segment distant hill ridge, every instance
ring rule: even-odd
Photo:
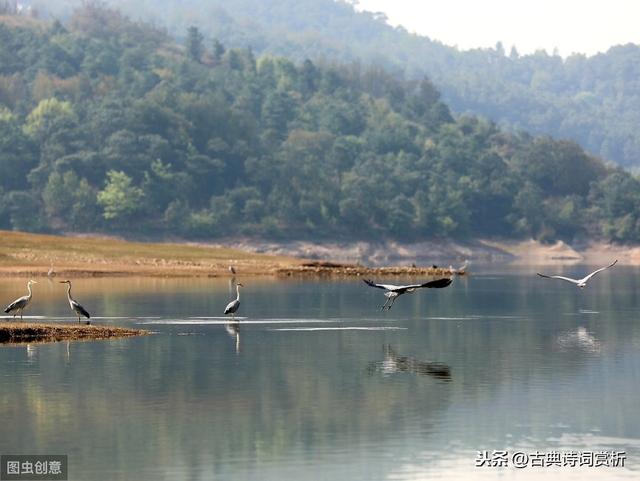
[[[573,142],[504,131],[491,122],[466,114],[455,119],[430,79],[404,80],[382,68],[325,61],[293,61],[207,40],[195,25],[184,31],[184,46],[176,44],[167,33],[148,24],[132,22],[120,13],[89,2],[68,20],[36,23],[7,18],[0,22],[0,228],[52,232],[97,232],[160,238],[212,239],[233,236],[278,239],[350,240],[367,239],[414,241],[429,238],[533,238],[545,241],[588,238],[631,243],[640,239],[640,182],[627,172],[608,166]]]
[[[379,63],[409,78],[420,78],[426,74],[443,93],[443,97],[455,112],[481,115],[511,129],[575,140],[591,152],[631,169],[640,169],[640,137],[636,129],[640,122],[640,47],[630,44],[611,48],[607,53],[593,56],[573,55],[565,60],[542,51],[521,57],[516,51],[506,52],[499,43],[495,48],[463,51],[388,25],[382,15],[355,11],[351,3],[339,0],[144,0],[133,2],[122,0],[106,0],[107,4],[117,6],[132,17],[150,20],[181,37],[190,25],[197,25],[207,38],[217,38],[226,45],[234,47],[252,47],[256,53],[268,52],[299,60],[319,58]],[[68,2],[61,0],[33,0],[38,9],[60,15],[68,13]]]

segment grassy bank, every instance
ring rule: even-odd
[[[77,324],[54,324],[23,322],[15,322],[0,322],[0,343],[5,344],[9,344],[35,342],[51,342],[67,340],[101,339],[118,338],[146,335],[149,331],[117,327]]]
[[[105,276],[206,277],[229,276],[229,266],[233,266],[240,276],[264,275],[287,276],[323,276],[428,275],[446,276],[452,274],[448,269],[425,267],[394,267],[372,268],[359,265],[306,260],[289,256],[260,254],[222,246],[207,246],[191,244],[130,242],[118,239],[99,237],[67,237],[4,231],[0,231],[0,276],[45,276],[52,267],[57,277]]]
[[[205,246],[186,244],[129,242],[117,239],[98,237],[83,238],[43,235],[6,231],[0,231],[0,275],[11,276],[45,276],[52,266],[57,276],[88,276],[129,275],[175,277],[229,275],[228,269],[231,264],[241,275],[257,275],[274,274],[278,269],[294,268],[301,265],[302,261],[291,257],[256,254],[222,246]]]

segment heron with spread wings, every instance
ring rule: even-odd
[[[396,299],[401,295],[414,292],[416,289],[425,288],[443,288],[448,286],[452,283],[452,279],[448,278],[442,278],[435,280],[420,284],[403,285],[377,284],[370,280],[364,279],[362,280],[369,286],[385,290],[385,295],[387,299],[380,310],[384,310],[385,309],[390,310]]]
[[[557,275],[551,276],[539,273],[537,275],[544,278],[555,279],[563,280],[571,283],[576,285],[577,287],[582,288],[586,287],[586,283],[595,275],[603,271],[612,267],[617,263],[617,258],[614,262],[607,266],[598,269],[592,272],[586,276],[580,279],[575,279],[567,277]]]

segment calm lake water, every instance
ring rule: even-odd
[[[95,316],[95,322],[148,328],[156,334],[136,339],[0,347],[0,454],[68,454],[71,480],[376,480],[475,479],[640,479],[640,270],[619,266],[598,276],[582,291],[568,284],[537,278],[533,269],[480,271],[455,281],[448,289],[419,291],[399,298],[390,312],[379,312],[385,296],[356,279],[339,281],[244,279],[239,328],[219,318],[231,297],[229,280],[79,279],[74,286],[75,297]],[[625,451],[625,467],[512,467],[511,454]],[[65,287],[42,278],[34,288],[34,300],[27,314],[59,320],[72,318],[65,297]],[[478,451],[508,450],[508,467],[475,467]],[[0,279],[2,305],[25,293],[25,279]],[[589,268],[571,267],[562,271],[569,276]]]

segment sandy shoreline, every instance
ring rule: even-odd
[[[300,258],[329,260],[329,261],[378,266],[394,266],[399,269],[414,264],[421,266],[429,266],[436,265],[445,269],[451,266],[455,269],[467,260],[472,264],[548,265],[559,264],[606,264],[617,258],[620,265],[640,265],[640,246],[626,246],[595,242],[580,246],[571,246],[561,241],[551,244],[545,244],[532,240],[517,241],[509,240],[488,240],[482,239],[464,242],[444,239],[409,243],[399,243],[394,241],[380,242],[329,242],[317,243],[306,241],[295,241],[280,243],[245,240],[238,243],[239,247],[247,251],[275,255],[287,255]]]
[[[128,242],[120,239],[93,237],[65,237],[0,231],[0,276],[21,277],[43,277],[50,272],[58,278],[131,276],[154,277],[230,277],[229,266],[233,266],[240,276],[286,276],[309,275],[313,276],[436,275],[448,275],[454,273],[467,260],[473,265],[496,263],[516,265],[590,264],[594,265],[607,264],[616,258],[621,265],[640,265],[640,247],[593,243],[577,248],[561,242],[546,245],[535,241],[478,240],[465,242],[449,240],[431,240],[413,243],[383,242],[315,242],[305,241],[273,242],[244,239],[238,241],[229,239],[218,244]]]

